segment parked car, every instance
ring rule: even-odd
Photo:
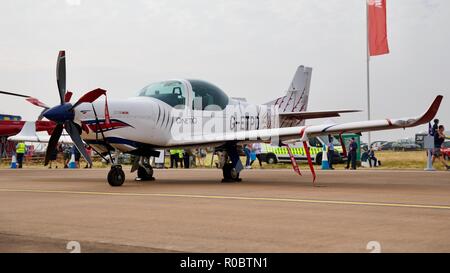
[[[417,144],[413,143],[403,142],[396,142],[392,144],[392,149],[395,151],[403,151],[420,150],[421,148],[421,146]]]
[[[450,159],[450,141],[446,141],[445,143],[444,141],[443,148],[442,146],[441,151],[445,159],[448,160]]]
[[[392,147],[394,143],[395,142],[388,142],[384,143],[382,146],[381,144],[380,150],[390,150],[394,149]]]

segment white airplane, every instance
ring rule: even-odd
[[[88,92],[75,103],[70,103],[71,92],[66,91],[66,83],[65,52],[60,50],[57,61],[57,82],[61,104],[51,108],[34,98],[26,99],[33,104],[44,108],[43,117],[58,123],[50,139],[45,161],[47,165],[52,149],[55,148],[64,127],[86,161],[91,162],[83,146],[83,140],[103,155],[116,151],[132,154],[138,156],[132,167],[132,172],[137,171],[138,180],[153,180],[153,170],[149,163],[149,158],[159,156],[158,149],[173,148],[191,148],[208,146],[224,152],[223,182],[237,182],[243,167],[239,157],[239,148],[246,143],[265,142],[285,145],[292,142],[303,141],[314,179],[315,175],[309,155],[307,145],[308,138],[320,135],[354,133],[412,127],[427,123],[435,117],[444,96],[437,96],[428,110],[422,116],[396,119],[373,120],[340,124],[305,126],[305,119],[336,117],[343,113],[357,112],[353,110],[306,112],[312,69],[300,66],[297,70],[286,95],[263,105],[250,104],[242,100],[229,98],[221,89],[205,81],[180,79],[157,82],[144,87],[137,95],[128,99],[116,100],[107,100],[105,89],[98,89]],[[120,165],[113,163],[108,174],[108,183],[112,186],[120,186],[124,183],[125,175]],[[298,167],[291,155],[293,168],[300,174]],[[104,100],[97,100],[100,96],[105,96]]]

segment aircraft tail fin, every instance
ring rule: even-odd
[[[21,130],[17,135],[11,136],[7,140],[14,141],[38,141],[39,139],[36,133],[36,123],[31,121],[26,121],[23,126]]]
[[[269,106],[273,105],[276,106],[279,113],[283,113],[290,112],[288,113],[302,112],[306,111],[308,103],[311,80],[312,72],[312,68],[303,66],[299,66],[297,70],[285,96],[279,98],[265,104]],[[299,126],[304,125],[305,121],[296,119],[291,119],[287,117],[280,117],[280,127],[293,126]]]

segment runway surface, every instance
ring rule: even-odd
[[[156,182],[134,182],[134,175],[127,173],[127,180],[122,187],[112,188],[106,182],[107,169],[88,170],[4,169],[0,171],[0,252],[71,252],[66,248],[69,241],[80,242],[81,252],[371,252],[367,248],[368,243],[374,241],[379,243],[382,252],[450,252],[450,172],[441,172],[365,170],[355,171],[319,171],[316,186],[312,185],[310,174],[306,170],[301,178],[289,169],[248,170],[242,173],[243,182],[232,184],[220,184],[221,170],[155,170]]]

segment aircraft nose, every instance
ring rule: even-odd
[[[46,111],[43,115],[46,118],[52,121],[61,123],[66,121],[67,120],[73,120],[74,118],[74,112],[69,109],[73,106],[69,103],[64,104],[56,106]]]

